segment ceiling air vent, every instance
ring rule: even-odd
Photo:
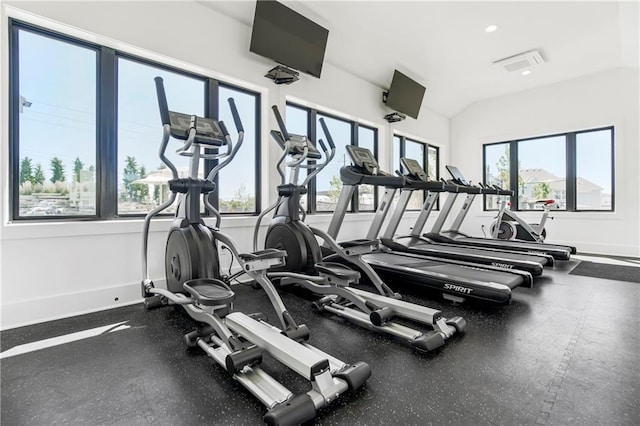
[[[536,50],[532,50],[499,60],[494,62],[493,65],[496,66],[509,73],[515,72],[519,72],[533,68],[545,62],[540,52]]]

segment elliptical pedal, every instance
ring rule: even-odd
[[[183,288],[190,293],[192,297],[198,301],[202,306],[219,306],[231,304],[235,299],[235,293],[231,290],[229,286],[222,281],[217,279],[207,278],[200,278],[186,281],[183,285]]]

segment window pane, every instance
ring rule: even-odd
[[[218,190],[220,212],[237,212],[252,213],[256,211],[256,137],[259,133],[256,114],[258,102],[258,96],[225,86],[219,86],[219,102],[220,120],[224,122],[232,137],[232,142],[236,141],[236,129],[227,99],[233,97],[245,131],[243,143],[233,160],[224,168],[220,172]]]
[[[375,187],[371,185],[360,185],[358,189],[358,205],[359,211],[375,211]],[[358,128],[358,146],[369,149],[375,156],[376,152],[375,148],[376,130],[369,128],[360,125]]]
[[[435,181],[439,180],[438,161],[438,149],[429,145],[428,150],[428,162],[427,173],[429,180]]]
[[[308,110],[290,105],[286,105],[286,125],[288,132],[300,135],[308,135]],[[308,211],[307,200],[307,194],[300,196],[300,203],[303,210]],[[289,173],[287,169],[285,173]],[[303,176],[301,173],[301,179]]]
[[[438,168],[439,162],[439,152],[437,147],[428,146],[428,151],[427,160],[428,162],[427,173],[429,180],[435,181],[439,180],[439,172]],[[439,196],[434,207],[435,210],[439,210],[439,205],[440,199]]]
[[[416,160],[424,170],[425,166],[424,159],[425,148],[425,144],[413,141],[407,139],[405,145],[405,158],[412,159]],[[424,191],[420,191],[416,190],[412,194],[409,202],[407,206],[407,210],[420,210],[424,202]]]
[[[557,199],[560,209],[566,209],[566,137],[562,135],[518,142],[518,167],[519,171],[518,182],[518,209],[525,210],[542,208],[534,204],[537,199],[552,198]]]
[[[167,183],[172,177],[170,171],[161,161],[158,153],[162,136],[162,124],[160,118],[154,79],[157,75],[163,78],[169,109],[173,111],[204,116],[205,82],[200,80],[122,58],[118,58],[118,214],[145,214],[166,200],[170,194]],[[180,146],[180,142],[171,138],[165,154],[175,165],[181,177],[188,176],[189,158],[174,153]],[[199,176],[203,176],[203,162],[201,162]],[[176,211],[174,205],[164,212]]]
[[[576,134],[576,197],[578,210],[612,210],[612,139],[612,129],[580,133]]]
[[[392,146],[393,154],[393,171],[389,171],[391,174],[391,172],[395,173],[395,170],[401,170],[400,158],[402,139],[398,136],[394,136],[393,139],[393,148]]]
[[[97,53],[93,50],[19,29],[18,35],[19,93],[19,144],[18,149],[19,163],[19,216],[45,216],[96,215],[96,97]]]
[[[351,124],[348,122],[317,114],[317,129],[318,139],[325,139],[318,119],[323,117],[336,146],[336,153],[333,159],[316,177],[316,211],[334,211],[342,187],[342,183],[340,179],[340,168],[351,163],[350,159],[346,151],[345,146],[351,144]]]
[[[504,189],[510,189],[510,143],[503,143],[501,144],[484,145],[485,171],[485,184],[490,186],[497,185]],[[495,195],[485,195],[485,209],[490,210],[496,210],[499,208],[498,201],[502,198]]]

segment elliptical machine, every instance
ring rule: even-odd
[[[419,351],[431,351],[444,345],[446,339],[463,332],[467,322],[461,317],[446,319],[439,310],[432,309],[400,300],[400,295],[392,291],[359,255],[378,249],[379,240],[355,240],[338,244],[329,234],[305,224],[299,217],[305,213],[300,204],[300,196],[306,194],[308,182],[328,164],[335,154],[335,145],[323,118],[320,122],[330,148],[319,138],[318,142],[324,154],[324,161],[320,162],[323,156],[306,136],[288,133],[277,106],[272,107],[281,132],[271,131],[273,138],[284,151],[276,165],[282,183],[278,187],[278,200],[259,216],[254,232],[254,249],[256,249],[260,224],[266,213],[276,210],[265,237],[265,247],[286,250],[289,255],[284,265],[271,268],[267,274],[283,286],[297,284],[323,297],[313,303],[315,310],[330,312],[377,331],[389,334],[407,341]],[[321,239],[330,252],[345,260],[360,271],[354,270],[339,263],[323,261],[323,252],[316,238]],[[349,285],[358,282],[361,276],[361,270],[376,288],[377,293],[360,290]],[[396,317],[427,325],[431,330],[420,331],[395,322]],[[302,183],[298,183],[300,168],[310,171]],[[290,169],[288,183],[286,177],[286,168]],[[307,159],[315,161],[303,165]]]
[[[539,223],[527,223],[519,216],[509,208],[510,204],[505,198],[500,201],[499,213],[496,218],[490,226],[491,237],[495,239],[512,240],[519,240],[540,242],[544,242],[546,235],[545,225],[547,220],[554,218],[549,216],[550,210],[558,208],[557,200],[553,199],[543,199],[535,201],[535,205],[542,207],[543,211],[541,219]],[[500,188],[494,185],[495,190]]]
[[[305,342],[310,335],[306,326],[296,324],[266,274],[267,269],[285,264],[286,251],[277,249],[268,249],[251,253],[240,253],[232,239],[218,229],[221,219],[219,212],[206,198],[215,188],[214,179],[218,172],[234,158],[243,141],[244,132],[240,118],[232,98],[228,99],[238,133],[238,142],[234,145],[224,122],[169,111],[162,79],[156,76],[155,81],[163,127],[160,157],[172,173],[173,179],[169,181],[171,196],[167,201],[150,212],[144,221],[142,258],[143,272],[142,291],[146,308],[170,304],[180,305],[201,327],[183,337],[187,345],[201,348],[269,409],[263,419],[270,425],[296,425],[314,418],[318,409],[327,405],[345,391],[359,388],[371,374],[370,366],[362,362],[349,365],[327,354]],[[178,197],[177,213],[170,229],[166,247],[165,264],[167,289],[156,288],[149,276],[147,257],[149,229],[152,218],[173,204]],[[247,315],[233,310],[235,295],[229,284],[231,280],[243,274],[248,275],[265,291],[278,317],[280,329],[268,323],[262,314]],[[311,388],[308,392],[295,395],[259,367],[265,352],[311,382]],[[189,177],[179,178],[176,167],[165,155],[170,136],[185,142],[176,153],[190,158]],[[227,247],[242,269],[232,277],[224,277],[220,272],[218,242]],[[198,177],[199,162],[203,159],[217,160],[218,162],[204,180]],[[208,227],[200,216],[200,201],[201,195],[208,210],[216,219],[216,227]]]

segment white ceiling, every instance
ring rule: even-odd
[[[618,2],[612,1],[594,2],[450,1],[446,2],[424,1],[283,1],[286,5],[328,29],[330,34],[324,61],[383,88],[388,88],[395,68],[427,87],[424,103],[427,107],[448,117],[453,116],[474,102],[610,69],[626,66],[638,66],[638,0]],[[494,61],[533,49],[540,49],[546,62],[527,76],[516,73],[507,74],[491,65]],[[253,21],[255,1],[236,0],[232,1],[205,1],[199,2],[251,27]],[[492,24],[498,25],[498,31],[486,33],[485,28]]]

